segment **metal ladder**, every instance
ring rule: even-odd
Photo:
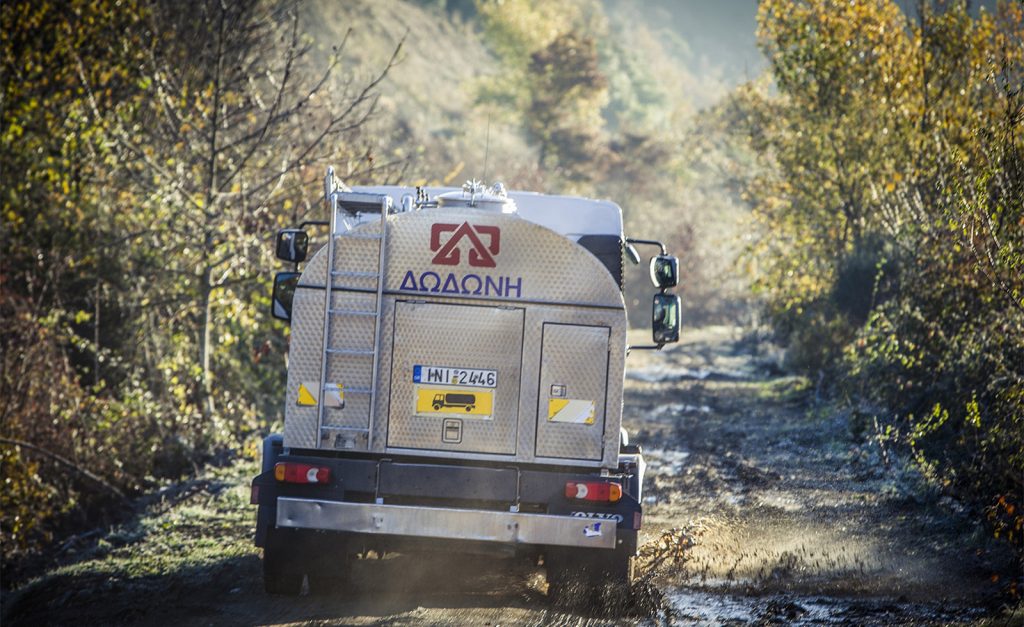
[[[388,195],[338,191],[333,168],[329,168],[325,181],[325,196],[330,208],[330,235],[328,243],[322,344],[323,348],[320,372],[317,433],[318,443],[323,441],[323,431],[365,433],[367,438],[366,451],[372,450],[374,419],[376,411],[382,318],[382,307],[386,268],[387,220],[393,200]],[[363,360],[370,368],[370,387],[343,386],[339,391],[342,397],[364,395],[369,397],[365,426],[337,426],[324,424],[328,386],[333,386],[330,375],[332,356],[355,360]],[[375,297],[373,310],[334,308],[335,278],[375,279]],[[345,240],[374,240],[377,244],[377,271],[335,270],[336,251],[339,244]],[[336,318],[364,318],[374,317],[372,346],[330,346],[332,323]],[[380,233],[338,232],[340,210],[354,215],[353,207],[364,209],[378,203],[380,215]]]

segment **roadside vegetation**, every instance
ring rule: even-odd
[[[373,158],[378,140],[361,135],[377,104],[375,88],[388,65],[365,82],[334,82],[338,61],[312,67],[307,62],[311,44],[301,31],[297,6],[246,2],[194,2],[187,11],[166,2],[4,2],[2,7],[3,115],[0,156],[3,179],[3,270],[0,276],[3,369],[0,381],[0,519],[5,569],[17,567],[20,556],[46,548],[65,531],[103,523],[125,506],[125,497],[196,471],[201,464],[241,452],[278,417],[287,334],[266,313],[275,229],[314,214],[318,203],[310,195],[328,159],[354,180],[389,179],[399,166]]]
[[[852,409],[857,429],[910,456],[933,485],[970,505],[1019,557],[1024,542],[1024,112],[1024,5],[1007,2],[972,16],[965,3],[922,3],[912,18],[887,1],[806,3],[772,0],[760,4],[758,37],[770,65],[770,81],[742,86],[723,107],[729,120],[742,129],[761,166],[745,185],[759,232],[746,257],[758,267],[755,288],[763,294],[775,336],[787,346],[787,367],[802,372]],[[1008,590],[1018,595],[1020,582],[1007,582]]]
[[[0,164],[3,255],[0,271],[0,527],[5,585],[56,554],[68,537],[124,518],[133,497],[238,458],[255,459],[260,437],[280,424],[288,330],[268,317],[273,235],[278,228],[322,216],[317,194],[324,167],[333,163],[346,183],[460,184],[465,178],[503,179],[511,188],[612,198],[624,206],[628,233],[662,239],[682,256],[687,321],[756,324],[762,302],[774,337],[786,347],[786,367],[809,381],[816,398],[830,397],[850,408],[857,431],[913,458],[934,485],[969,504],[1009,549],[1021,554],[1024,513],[1024,26],[1021,3],[1001,3],[995,12],[968,12],[963,2],[927,3],[908,16],[891,0],[857,2],[768,0],[761,3],[757,30],[769,71],[730,91],[685,69],[682,47],[626,1],[553,3],[534,0],[319,3],[194,0],[187,9],[154,0],[0,3]],[[457,49],[447,84],[423,84],[426,69],[416,56]],[[648,293],[626,292],[637,326],[646,324]],[[400,23],[400,15],[419,27],[381,34],[380,24]]]

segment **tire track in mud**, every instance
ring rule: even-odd
[[[777,365],[758,359],[755,347],[740,341],[737,329],[711,328],[690,332],[679,345],[660,354],[646,354],[628,375],[626,427],[642,442],[649,465],[645,486],[645,524],[649,532],[686,525],[695,541],[685,558],[660,574],[657,580],[676,621],[681,624],[743,624],[767,622],[790,624],[967,624],[985,615],[998,602],[994,574],[1012,572],[1013,564],[996,558],[980,527],[927,489],[910,468],[885,464],[877,445],[854,438],[846,415],[816,403],[811,385],[801,378],[775,376]]]

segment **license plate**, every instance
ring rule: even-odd
[[[497,384],[497,371],[492,370],[443,367],[420,365],[415,365],[413,369],[413,382],[418,383],[464,386],[488,388],[495,388]]]

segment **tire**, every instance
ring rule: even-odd
[[[296,596],[300,594],[302,586],[304,573],[300,561],[302,554],[299,535],[291,531],[271,528],[267,533],[262,564],[264,587],[266,593],[275,595]]]
[[[350,572],[352,556],[348,554],[344,537],[336,534],[312,534],[309,539],[308,552],[309,567],[307,572],[310,594],[317,595],[344,595],[347,591],[351,582]]]
[[[593,589],[607,584],[629,586],[635,578],[635,560],[637,532],[630,530],[617,531],[617,547],[611,550],[554,547],[550,550],[547,557],[547,577],[549,585],[549,596],[557,602],[562,598],[572,595],[577,595],[582,590]]]

